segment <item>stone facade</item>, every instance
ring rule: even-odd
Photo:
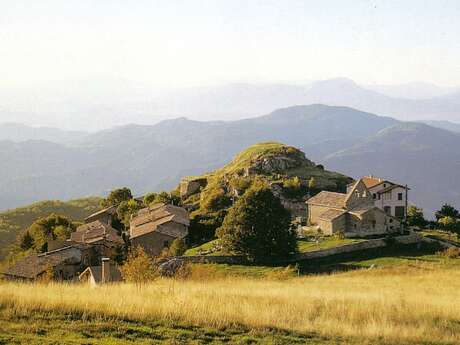
[[[373,197],[374,205],[383,210],[388,214],[394,217],[401,219],[405,218],[407,210],[408,196],[408,192],[410,189],[406,186],[401,185],[384,179],[372,176],[367,176],[362,178],[364,183]]]
[[[132,218],[130,222],[130,238],[131,244],[135,245],[142,246],[149,255],[156,256],[160,254],[164,248],[169,247],[174,239],[181,238],[185,238],[188,234],[188,228],[190,224],[188,212],[183,208],[177,206],[166,204],[156,204],[144,209],[140,210],[137,216]]]
[[[400,230],[400,222],[396,218],[389,215],[379,208],[375,207],[373,197],[362,180],[359,180],[349,189],[347,194],[327,192],[323,191],[316,196],[307,201],[308,208],[307,217],[309,225],[315,225],[319,227],[324,234],[329,235],[340,232],[350,237],[353,236],[364,237],[374,235],[379,235],[396,232]]]

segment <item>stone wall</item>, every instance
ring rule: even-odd
[[[276,260],[270,258],[258,260],[259,263],[280,264],[287,264],[307,260],[323,258],[331,256],[377,248],[381,248],[388,245],[387,239],[373,239],[361,242],[349,244],[337,247],[309,252],[299,253],[288,258]],[[228,264],[245,264],[250,262],[246,257],[242,256],[184,256],[179,259],[192,263],[205,263]],[[418,243],[424,240],[423,237],[415,233],[410,233],[412,234],[393,237],[394,242],[400,244],[411,244]]]

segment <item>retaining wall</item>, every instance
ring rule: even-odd
[[[295,262],[313,259],[323,258],[336,255],[353,252],[376,248],[381,248],[386,246],[390,243],[385,239],[370,239],[362,242],[354,243],[328,249],[319,250],[301,253],[296,254],[290,257],[281,259],[266,258],[257,260],[258,263],[281,264],[295,263]],[[238,264],[244,264],[252,262],[247,257],[243,256],[184,256],[179,258],[187,262],[195,263]],[[414,233],[410,233],[412,234],[393,237],[391,238],[394,243],[405,244],[414,244],[422,241],[423,237]]]

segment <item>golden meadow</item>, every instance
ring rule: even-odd
[[[230,277],[214,279],[206,279],[199,275],[184,280],[160,279],[146,285],[116,284],[91,288],[85,285],[73,284],[27,284],[4,282],[0,284],[0,302],[3,308],[8,308],[23,312],[41,311],[63,313],[77,313],[83,317],[95,316],[127,320],[163,320],[217,328],[242,327],[259,329],[274,328],[305,333],[313,332],[330,337],[356,337],[369,340],[380,338],[387,341],[460,343],[460,270],[436,265],[426,265],[412,268],[408,266],[396,268],[361,270],[346,273],[279,279],[253,279],[245,277]]]

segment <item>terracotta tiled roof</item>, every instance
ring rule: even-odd
[[[90,223],[79,226],[76,231],[72,233],[70,240],[81,243],[92,243],[99,240],[105,240],[116,243],[120,244],[124,243],[122,238],[118,234],[116,230],[109,225],[104,223],[100,221],[95,221]]]
[[[186,234],[186,229],[190,224],[188,213],[184,208],[166,204],[156,204],[146,209],[142,209],[138,215],[131,220],[130,225],[130,237],[133,238],[141,236],[151,232],[156,231],[174,237],[184,237]],[[179,230],[174,227],[169,227],[165,225],[170,222],[174,222],[185,226],[183,230]]]
[[[346,211],[342,210],[333,209],[329,209],[322,214],[318,217],[324,220],[332,220],[346,213]]]
[[[362,177],[361,179],[367,188],[371,188],[385,181],[386,180],[377,177],[371,176],[364,176],[366,177]]]
[[[54,267],[60,264],[78,264],[81,260],[81,252],[77,246],[70,246],[43,254],[29,256],[19,261],[3,273],[6,275],[19,278],[34,279],[49,268]]]
[[[339,208],[344,208],[347,195],[348,194],[333,192],[323,191],[321,192],[315,196],[307,200],[307,204],[312,204],[325,206]]]

